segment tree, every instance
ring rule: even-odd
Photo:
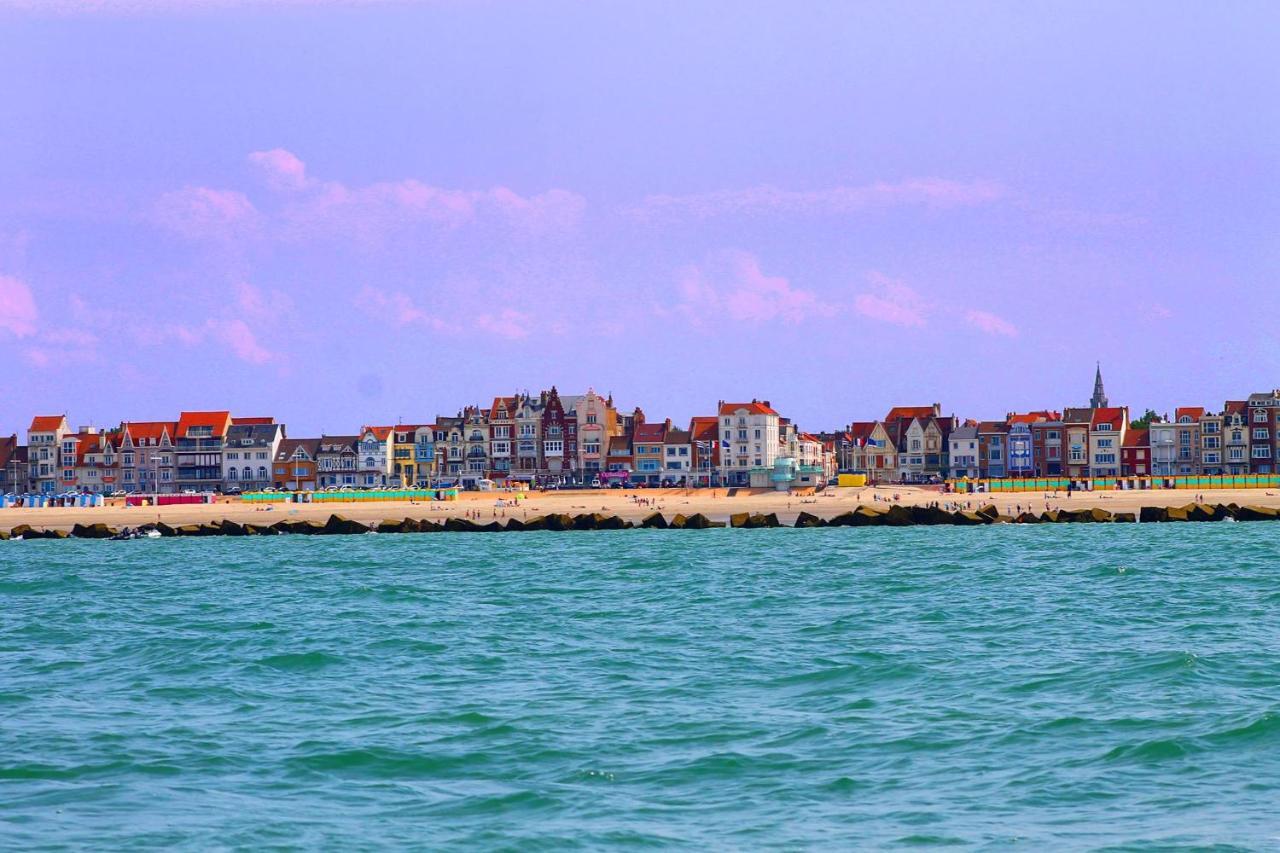
[[[1141,418],[1131,422],[1130,427],[1134,429],[1147,429],[1151,423],[1160,421],[1160,417],[1155,411],[1147,408]]]

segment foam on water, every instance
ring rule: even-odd
[[[480,848],[994,846],[1273,846],[1280,783],[1280,539],[1270,525],[1221,525],[690,531],[0,543],[0,847],[253,847],[275,846]]]

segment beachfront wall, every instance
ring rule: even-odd
[[[455,488],[444,489],[415,489],[385,490],[354,492],[261,492],[245,493],[240,496],[242,501],[250,503],[318,503],[416,501],[454,500],[458,498],[459,490]]]
[[[1269,488],[1280,488],[1280,474],[1266,475],[1145,477],[1083,478],[1058,477],[948,480],[947,485],[953,491],[959,493],[991,493],[1064,491],[1070,488],[1083,491],[1172,489],[1199,490]]]

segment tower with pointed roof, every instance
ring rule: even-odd
[[[1099,362],[1097,365],[1094,388],[1090,403],[1090,407],[1095,409],[1108,407],[1108,400],[1104,388]]]

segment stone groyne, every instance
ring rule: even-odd
[[[715,521],[700,513],[668,517],[656,512],[636,522],[605,514],[548,514],[526,519],[484,522],[455,517],[442,521],[409,518],[389,519],[370,525],[335,514],[323,522],[314,520],[283,520],[267,525],[226,520],[175,526],[156,521],[133,528],[117,528],[101,523],[74,525],[70,530],[39,528],[24,523],[0,534],[0,541],[40,539],[109,539],[154,531],[162,537],[389,534],[400,533],[557,531],[645,529],[776,528],[785,526],[775,513],[736,513],[726,521]],[[861,506],[826,519],[803,511],[794,520],[794,528],[847,527],[974,526],[997,524],[1150,523],[1280,520],[1280,509],[1250,505],[1193,503],[1178,507],[1142,507],[1139,512],[1111,512],[1098,508],[1025,512],[1016,516],[1002,515],[994,504],[973,511],[948,511],[937,507],[892,505],[888,507]]]

